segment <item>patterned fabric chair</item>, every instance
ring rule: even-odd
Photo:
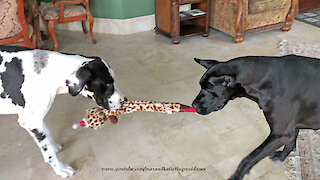
[[[31,48],[35,48],[35,43],[36,39],[31,25],[27,25],[24,13],[24,4],[23,0],[1,0],[0,3],[0,44],[2,45],[19,46],[23,46]]]
[[[90,26],[90,37],[93,44],[97,43],[93,35],[93,17],[90,11],[89,6],[89,0],[65,0],[67,1],[61,0],[51,0],[52,2],[45,3],[40,5],[39,10],[43,21],[47,30],[47,40],[51,36],[53,40],[54,44],[54,51],[58,51],[58,45],[55,33],[54,32],[54,24],[70,23],[68,22],[82,21],[82,25],[83,31],[86,35],[87,31],[87,30],[85,26],[84,21],[88,19]]]
[[[224,32],[234,37],[234,42],[238,43],[243,41],[245,35],[273,29],[280,28],[284,31],[288,31],[291,29],[292,21],[296,16],[298,12],[298,0],[210,0],[210,26],[214,28]]]

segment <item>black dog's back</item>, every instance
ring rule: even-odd
[[[245,87],[247,93],[259,99],[259,106],[267,112],[271,111],[271,107],[274,116],[276,113],[278,118],[282,117],[284,121],[290,121],[295,122],[296,128],[301,128],[320,129],[320,75],[320,59],[293,55],[288,55],[281,57],[250,57],[238,58],[239,63],[247,64],[247,68],[242,68],[241,72],[248,71],[252,71],[251,67],[255,67],[253,72],[248,72],[251,76],[251,77],[244,73],[241,77],[246,76],[246,80],[251,82],[250,86]],[[249,80],[251,79],[256,79],[253,81]]]

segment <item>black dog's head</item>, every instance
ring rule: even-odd
[[[121,106],[127,99],[121,95],[115,86],[114,81],[114,75],[111,69],[104,61],[97,57],[90,57],[91,61],[86,62],[75,72],[71,78],[66,81],[66,85],[69,87],[69,92],[72,96],[76,96],[80,93],[84,96],[88,97],[95,100],[98,105],[106,109],[115,110],[121,107]]]
[[[201,91],[195,99],[191,105],[196,109],[197,113],[204,115],[208,114],[214,111],[218,111],[224,107],[230,99],[234,99],[238,95],[239,91],[239,87],[235,83],[235,79],[233,76],[224,74],[225,75],[217,75],[218,67],[215,67],[221,64],[217,61],[211,60],[200,60],[195,58],[196,62],[208,69],[202,77],[200,81]]]

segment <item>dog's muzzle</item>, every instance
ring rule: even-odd
[[[198,114],[205,115],[209,113],[206,113],[206,111],[200,108],[198,103],[194,101],[192,104],[192,107],[195,108],[195,109]]]

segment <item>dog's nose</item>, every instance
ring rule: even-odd
[[[193,101],[192,106],[193,108],[197,109],[198,108],[196,103],[194,102]]]

